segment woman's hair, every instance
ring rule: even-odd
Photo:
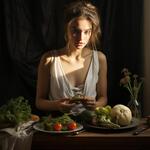
[[[100,24],[100,20],[97,8],[93,5],[90,2],[81,0],[79,1],[77,1],[77,0],[73,2],[66,6],[64,13],[65,12],[64,20],[65,22],[66,34],[68,30],[68,25],[72,23],[72,21],[76,19],[76,18],[83,17],[90,21],[92,25],[92,32],[91,37],[89,42],[89,46],[92,48],[96,48],[96,44],[100,43],[99,42],[99,38],[101,34]],[[68,40],[68,38],[66,35],[66,40]]]

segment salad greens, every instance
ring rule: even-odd
[[[69,116],[67,115],[69,114],[64,113],[66,114],[64,114],[61,116],[54,118],[53,118],[50,116],[46,117],[42,117],[41,120],[42,125],[43,123],[43,128],[46,130],[51,131],[55,130],[54,127],[56,124],[61,124],[62,128],[61,130],[64,131],[68,130],[68,125],[74,122],[76,122]]]
[[[11,123],[9,124],[17,125],[25,121],[26,121],[31,118],[31,108],[29,104],[28,103],[28,99],[27,101],[24,97],[20,96],[16,98],[11,98],[8,102],[7,104],[1,106],[0,109],[0,123]]]

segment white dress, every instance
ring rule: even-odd
[[[65,98],[69,98],[74,96],[79,93],[84,95],[86,96],[90,96],[95,98],[97,94],[96,91],[96,86],[98,79],[99,69],[99,65],[98,52],[94,50],[93,49],[93,54],[92,58],[88,71],[85,82],[84,84],[79,86],[80,87],[73,87],[70,83],[64,72],[60,59],[60,57],[55,55],[55,52],[53,57],[52,60],[50,67],[50,84],[49,99],[52,100],[60,99]],[[78,105],[78,107],[82,107],[84,106]]]

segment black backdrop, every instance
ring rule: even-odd
[[[0,71],[1,69],[0,78],[0,105],[4,104],[12,97],[16,97],[21,95],[28,99],[34,111],[36,111],[34,103],[35,103],[36,84],[37,76],[37,67],[42,54],[46,51],[64,46],[63,17],[63,11],[64,5],[74,0],[58,0],[60,1],[52,0],[1,0],[0,3]],[[142,43],[143,21],[143,0],[91,0],[99,9],[101,14],[102,42],[101,49],[106,54],[108,62],[108,90],[109,104],[113,105],[117,103],[127,103],[127,97],[121,90],[119,86],[120,74],[122,67],[128,67],[133,73],[143,74],[143,54]]]

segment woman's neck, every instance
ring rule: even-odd
[[[68,57],[77,58],[81,58],[85,56],[86,56],[86,54],[90,51],[86,48],[81,49],[77,49],[73,47],[68,47],[64,48],[66,49],[66,54]]]

